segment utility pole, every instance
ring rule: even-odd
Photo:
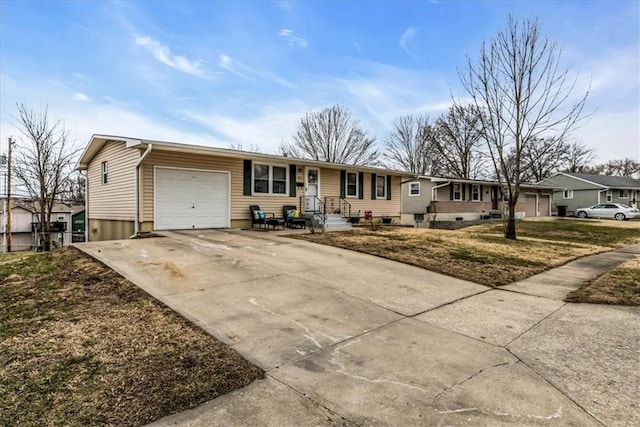
[[[13,142],[11,137],[9,137],[8,140],[7,173],[6,181],[7,187],[6,195],[7,199],[6,220],[6,227],[5,231],[6,235],[6,241],[7,245],[6,250],[7,252],[11,252],[12,239],[11,230],[11,169],[12,147]]]

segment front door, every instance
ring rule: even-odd
[[[319,169],[317,168],[306,168],[305,183],[305,205],[304,207],[305,211],[311,211],[316,212],[320,210],[319,201],[320,194]]]

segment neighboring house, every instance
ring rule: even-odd
[[[347,216],[364,215],[364,210],[372,210],[375,217],[384,216],[400,218],[401,204],[401,181],[411,176],[405,173],[370,167],[344,165],[227,149],[112,136],[94,135],[81,156],[77,169],[87,172],[86,203],[87,233],[89,241],[129,238],[137,233],[158,230],[213,228],[249,228],[251,224],[249,205],[259,205],[264,212],[273,212],[282,218],[283,206],[292,205],[303,211],[320,211]]]
[[[17,200],[12,199],[11,208],[11,251],[18,251],[31,250],[33,247],[33,239],[32,224],[34,213],[32,207]],[[3,197],[1,206],[2,210],[0,217],[0,228],[2,231],[2,245],[1,252],[6,252],[8,243],[7,236],[6,200]]]
[[[566,206],[567,215],[572,215],[576,209],[607,202],[618,203],[638,207],[638,200],[640,196],[640,180],[629,177],[609,176],[605,175],[570,173],[559,173],[539,183],[556,187],[553,197],[554,203],[560,207]]]
[[[442,221],[465,220],[475,220],[488,217],[501,217],[507,208],[502,189],[498,182],[492,181],[420,176],[412,181],[405,181],[402,186],[403,206],[401,223],[409,225],[414,223],[414,214],[429,213],[429,220]],[[516,218],[543,216],[551,216],[551,203],[553,188],[544,185],[532,184],[521,184],[519,198],[516,208]]]
[[[39,217],[34,207],[33,202],[26,200],[12,199],[11,203],[12,207],[11,223],[12,251],[31,250],[41,246],[41,237],[36,233]],[[72,238],[70,225],[72,220],[72,215],[81,210],[85,210],[83,206],[56,203],[53,207],[50,219],[50,239],[54,246],[66,246],[72,242]],[[0,216],[2,235],[2,252],[6,251],[7,244],[6,227],[6,219],[4,210],[5,202],[3,199],[2,202],[3,210]]]

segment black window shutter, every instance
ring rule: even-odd
[[[451,183],[450,186],[450,200],[454,200],[454,188],[455,184],[453,183]]]
[[[289,191],[289,196],[292,197],[296,197],[296,165],[289,165],[289,182],[290,186]]]
[[[461,195],[461,200],[464,201],[465,199],[465,187],[467,187],[463,184],[460,184],[462,194]]]
[[[376,183],[377,175],[373,173],[371,175],[371,199],[374,200],[375,200],[377,195],[376,188]]]
[[[387,186],[386,191],[387,200],[391,200],[392,196],[391,195],[391,186],[392,178],[389,174],[388,176],[387,174],[386,181]]]
[[[479,187],[480,197],[480,201],[483,201],[483,187],[481,184]]]
[[[342,170],[340,172],[340,197],[344,198],[346,193],[346,171]]]
[[[244,196],[252,194],[251,190],[252,184],[252,160],[243,160],[243,192]]]
[[[358,174],[359,182],[359,199],[363,199],[364,197],[364,174],[363,172],[359,172]]]

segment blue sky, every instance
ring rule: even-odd
[[[0,138],[4,152],[8,135],[17,135],[12,123],[16,101],[38,109],[48,105],[51,116],[63,119],[81,147],[93,132],[225,147],[230,144],[257,145],[263,152],[274,153],[281,141],[289,141],[300,117],[307,111],[320,109],[338,103],[346,107],[381,144],[399,114],[427,114],[434,118],[447,109],[452,95],[464,96],[456,71],[465,65],[465,55],[476,56],[483,42],[505,26],[508,13],[525,18],[538,17],[542,32],[563,47],[562,64],[577,76],[578,92],[592,83],[587,109],[594,112],[589,122],[573,134],[574,139],[596,150],[598,161],[626,157],[640,160],[640,2],[634,1],[405,1],[294,1],[264,2],[256,1],[136,2],[26,1],[0,0]]]

